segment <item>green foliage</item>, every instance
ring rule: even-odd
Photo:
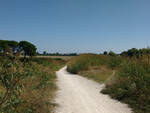
[[[72,73],[76,73],[75,74],[79,72],[80,71],[84,70],[88,70],[89,67],[92,66],[100,65],[102,62],[100,60],[99,55],[91,54],[84,54],[73,58],[68,64],[68,66],[67,70]]]
[[[27,55],[32,56],[36,55],[36,49],[35,45],[34,45],[31,43],[26,41],[22,41],[18,43],[17,41],[2,40],[0,40],[0,51],[1,55],[15,55],[20,52],[23,52],[25,56]]]
[[[0,112],[11,113],[17,113],[16,111],[18,106],[22,101],[20,97],[19,96],[22,91],[23,84],[19,82],[21,81],[19,80],[23,80],[25,76],[24,75],[21,71],[17,71],[21,69],[19,65],[16,61],[7,59],[4,59],[3,63],[1,64],[0,71],[0,81],[2,85],[5,89],[5,92],[0,95]]]
[[[8,45],[11,49],[13,53],[16,53],[18,50],[18,42],[14,41],[8,41]]]
[[[127,53],[130,57],[134,56],[138,56],[139,52],[136,48],[133,48],[129,50],[128,49]]]
[[[55,53],[49,53],[45,51],[44,50],[42,54],[38,54],[38,55],[43,56],[77,56],[79,54],[75,53],[57,53],[59,52]]]
[[[46,59],[37,59],[39,58],[25,60],[27,61],[26,62],[22,62],[22,60],[6,57],[1,57],[0,60],[0,113],[47,113],[51,113],[52,108],[54,105],[51,101],[55,90],[56,90],[55,80],[56,78],[55,72],[60,66],[64,65],[65,62],[60,60]]]
[[[105,69],[112,69],[116,71],[115,75],[110,77],[114,77],[114,79],[110,79],[106,85],[106,89],[104,89],[101,93],[108,94],[113,98],[128,104],[132,108],[135,113],[150,113],[150,58],[148,54],[149,54],[149,49],[141,49],[140,52],[136,49],[132,49],[127,52],[127,53],[130,57],[121,56],[113,55],[102,55],[86,54],[82,55],[72,58],[68,64],[68,71],[72,73],[78,73],[86,77],[91,78],[96,81],[101,83],[101,79],[99,79],[99,76],[101,76],[102,67],[108,67]],[[93,68],[96,70],[89,71]],[[111,76],[107,76],[105,77],[109,77]],[[103,77],[105,74],[104,72]],[[98,71],[99,68],[99,73]]]
[[[102,54],[107,55],[108,54],[107,51],[103,51],[105,52]]]
[[[113,69],[120,66],[120,65],[122,61],[121,57],[119,57],[115,56],[117,57],[110,57],[109,59],[108,66]]]
[[[146,62],[142,62],[138,60],[139,61],[132,61],[123,63],[120,68],[118,73],[121,78],[120,80],[116,81],[116,83],[110,86],[106,86],[108,87],[102,91],[104,94],[108,94],[112,96],[110,97],[117,99],[126,103],[130,105],[136,113],[149,113],[150,109],[149,105],[150,99],[150,75],[149,77],[150,73],[149,70],[143,66]],[[150,68],[150,65],[148,65],[146,66]]]
[[[36,54],[36,49],[35,45],[32,44],[32,43],[25,41],[20,41],[19,44],[19,50],[24,52],[24,56],[28,55],[29,56],[35,56]]]
[[[112,51],[110,51],[109,54],[111,56],[115,56],[116,54]]]
[[[12,52],[14,55],[17,51],[18,47],[18,42],[14,41],[2,40],[0,40],[0,53],[6,54],[8,52]]]
[[[127,51],[122,52],[121,55],[124,56],[135,57],[139,57],[143,55],[149,55],[150,53],[150,48],[146,48],[140,49],[139,49],[134,48],[130,49]]]
[[[68,64],[68,68],[67,68],[69,72],[73,73],[77,73],[83,70],[87,70],[90,68],[88,67],[98,66],[100,67],[102,65],[107,65],[108,67],[113,69],[119,66],[120,66],[120,65],[122,61],[120,57],[118,56],[101,55],[91,54],[82,54],[82,55],[72,58]]]

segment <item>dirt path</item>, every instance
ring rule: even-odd
[[[56,99],[55,102],[60,106],[56,109],[56,113],[131,113],[131,111],[127,106],[127,105],[121,103],[115,100],[110,99],[110,97],[106,95],[101,94],[100,91],[101,90],[105,87],[104,86],[103,84],[101,85],[93,81],[87,79],[80,76],[71,74],[66,71],[66,67],[64,67],[57,72],[58,80],[58,85],[59,89],[57,93]]]

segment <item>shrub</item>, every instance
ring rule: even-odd
[[[122,64],[119,70],[119,75],[123,81],[116,81],[115,85],[107,86],[107,88],[102,91],[102,93],[111,95],[111,97],[122,101],[128,104],[133,108],[136,113],[149,113],[150,109],[150,107],[148,106],[150,103],[150,81],[149,70],[147,70],[147,67],[143,67],[143,62],[137,61],[129,61],[131,62],[127,62],[123,64]]]
[[[120,66],[121,62],[121,58],[119,57],[110,57],[108,64],[109,67],[113,69],[119,66]]]
[[[67,70],[72,73],[78,73],[79,71],[88,70],[89,67],[92,66],[98,66],[102,63],[100,57],[99,59],[99,55],[91,54],[82,54],[82,55],[72,58],[70,62],[69,61]]]
[[[0,60],[0,113],[50,113],[52,109],[52,108],[55,104],[51,103],[51,102],[54,92],[56,89],[55,81],[56,77],[55,72],[59,67],[64,65],[64,62],[59,60],[47,59],[31,59],[27,58],[27,60],[22,62],[22,59],[17,59],[5,57],[1,57]]]
[[[102,93],[107,94],[109,94],[111,97],[126,103],[130,105],[131,109],[132,107],[135,113],[150,113],[150,63],[149,56],[147,55],[137,56],[137,50],[133,49],[128,52],[129,55],[130,53],[130,57],[120,56],[100,55],[88,54],[84,54],[71,59],[71,60],[68,65],[68,71],[74,73],[84,72],[89,70],[94,67],[98,67],[96,68],[100,70],[100,67],[107,66],[107,68],[115,70],[116,74],[117,75],[112,77],[116,77],[112,83],[111,79],[106,85],[106,89],[102,90]],[[95,76],[99,76],[98,74],[92,75],[90,72],[90,76],[83,74],[87,77],[93,78],[94,80],[99,78]]]

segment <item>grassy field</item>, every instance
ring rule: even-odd
[[[71,59],[71,58],[75,56],[34,56],[34,58],[48,58],[57,59],[55,60],[60,59],[67,61]],[[25,56],[21,56],[19,57],[23,57]],[[28,56],[27,55],[27,57],[28,57]]]
[[[79,72],[79,75],[81,75],[85,77],[88,77],[89,79],[93,79],[98,82],[102,83],[106,81],[113,73],[113,71],[112,70],[107,68],[104,66],[100,67],[97,67],[91,68],[87,70]]]
[[[117,64],[118,66],[120,61],[119,59],[118,61],[118,57],[115,61],[112,57],[111,60],[109,57],[101,55],[91,54],[82,54],[82,55],[75,57],[70,60],[70,62],[68,62],[68,66],[67,70],[72,73],[77,74],[77,73],[81,75],[82,76],[88,77],[88,78],[96,80],[98,82],[105,82],[113,73],[113,68],[115,68]],[[109,62],[110,60],[114,61],[110,63]]]
[[[26,61],[23,61],[23,59],[5,58],[0,58],[0,71],[1,75],[0,80],[0,108],[0,113],[51,113],[53,109],[56,105],[52,103],[53,97],[57,88],[55,83],[56,79],[55,71],[57,70],[64,65],[66,61],[65,61],[61,59],[41,58],[26,59]]]
[[[106,84],[106,88],[101,92],[109,95],[113,98],[123,102],[129,104],[132,109],[133,109],[135,113],[150,113],[150,63],[149,56],[147,55],[143,55],[140,57],[124,57],[118,56],[102,55],[88,54],[85,54],[72,58],[68,64],[68,68],[67,70],[72,73],[77,73],[81,75],[82,76],[87,77],[96,81],[100,83],[104,83]]]

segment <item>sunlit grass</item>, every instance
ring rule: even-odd
[[[100,83],[102,83],[106,82],[107,79],[112,75],[113,71],[112,70],[105,67],[100,66],[102,67],[92,68],[88,69],[87,71],[83,71],[79,72],[79,75],[92,79]]]
[[[10,94],[8,99],[7,97],[6,100],[7,101],[4,101],[1,107],[0,112],[4,112],[5,113],[9,112],[14,113],[12,112],[19,113],[51,113],[56,104],[52,102],[52,101],[55,95],[54,96],[56,88],[57,90],[56,82],[56,78],[55,71],[65,65],[65,61],[60,59],[53,59],[49,58],[43,59],[45,58],[26,59],[26,61],[25,62],[21,62],[24,60],[20,59],[11,59],[8,58],[4,59],[0,59],[1,61],[0,65],[1,71],[2,74],[2,70],[5,70],[5,73],[8,74],[12,75],[12,73],[14,77],[18,77],[23,76],[23,78],[20,78],[20,79],[19,83],[16,84],[19,89],[12,89],[11,91],[17,92],[17,96],[15,96]],[[2,81],[0,81],[0,99],[3,99],[3,93],[4,95],[6,91],[4,85],[2,85]],[[16,65],[11,66],[11,62],[13,61],[17,63],[19,68],[18,67],[16,71]],[[2,65],[10,64],[9,68],[2,67]],[[16,75],[15,72],[21,72],[20,75]],[[9,89],[12,87],[8,87]],[[12,100],[13,98],[13,102]]]
[[[135,113],[150,113],[150,56],[148,55],[144,55],[137,57],[124,57],[118,56],[102,55],[88,54],[85,54],[72,58],[68,64],[68,71],[72,73],[76,73],[80,75],[94,80],[100,83],[105,83],[107,88],[103,90],[102,93],[107,94],[108,94],[113,98],[128,104],[132,108]]]

